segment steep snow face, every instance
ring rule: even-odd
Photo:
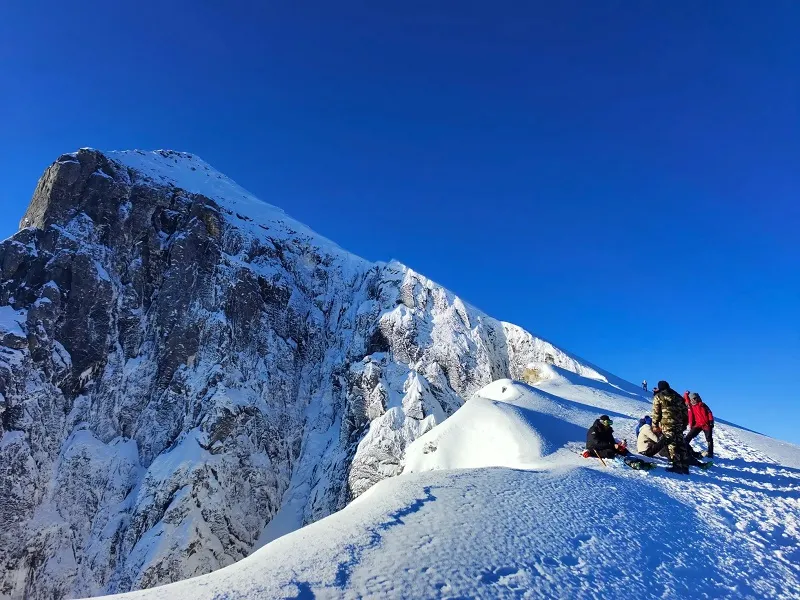
[[[232,564],[275,537],[331,514],[386,477],[399,474],[407,446],[457,410],[477,390],[496,379],[520,376],[530,362],[549,362],[572,376],[621,389],[635,402],[636,389],[515,326],[488,317],[438,285],[399,263],[369,263],[347,252],[253,196],[193,155],[168,151],[106,153],[85,149],[61,157],[43,174],[17,234],[0,245],[0,517],[0,597],[57,598],[92,595],[160,585]]]
[[[637,418],[650,407],[612,385],[539,364],[545,378],[534,387],[509,380],[497,381],[482,389],[448,419],[408,446],[403,474],[380,482],[338,513],[274,541],[247,558],[216,573],[164,587],[118,596],[115,600],[211,600],[215,598],[446,598],[681,598],[685,597],[796,598],[800,583],[800,531],[797,520],[800,503],[800,448],[721,423],[715,427],[716,460],[712,470],[693,470],[689,477],[671,475],[660,468],[648,473],[632,470],[618,460],[598,461],[579,456],[587,428],[602,411],[612,415],[618,439],[632,436]]]

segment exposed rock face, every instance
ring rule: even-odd
[[[455,411],[473,391],[500,377],[519,377],[528,362],[545,360],[596,379],[604,376],[517,327],[488,318],[447,291],[398,263],[372,264],[353,256],[248,193],[195,157],[180,153],[106,153],[83,150],[62,157],[43,174],[18,233],[0,246],[0,598],[59,598],[149,587],[208,572],[247,556],[258,544],[286,530],[331,514],[381,479],[396,474],[406,445]]]

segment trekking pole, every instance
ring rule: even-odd
[[[607,466],[604,460],[599,454],[595,448],[594,452],[598,459],[600,460],[604,467],[608,467]]]

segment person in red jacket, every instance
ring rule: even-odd
[[[713,434],[714,420],[712,412],[696,392],[687,393],[684,398],[688,400],[688,417],[689,431],[685,438],[687,446],[702,431],[707,442],[708,449],[706,454],[709,458],[713,457]]]

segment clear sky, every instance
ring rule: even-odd
[[[2,2],[0,19],[0,235],[12,235],[43,169],[61,153],[87,145],[103,149],[169,148],[194,152],[247,188],[353,252],[373,260],[397,259],[443,284],[493,316],[516,323],[631,381],[668,379],[677,390],[697,389],[719,417],[798,444],[800,435],[800,3],[792,0],[746,1],[373,2],[212,2],[208,1],[72,2]]]

